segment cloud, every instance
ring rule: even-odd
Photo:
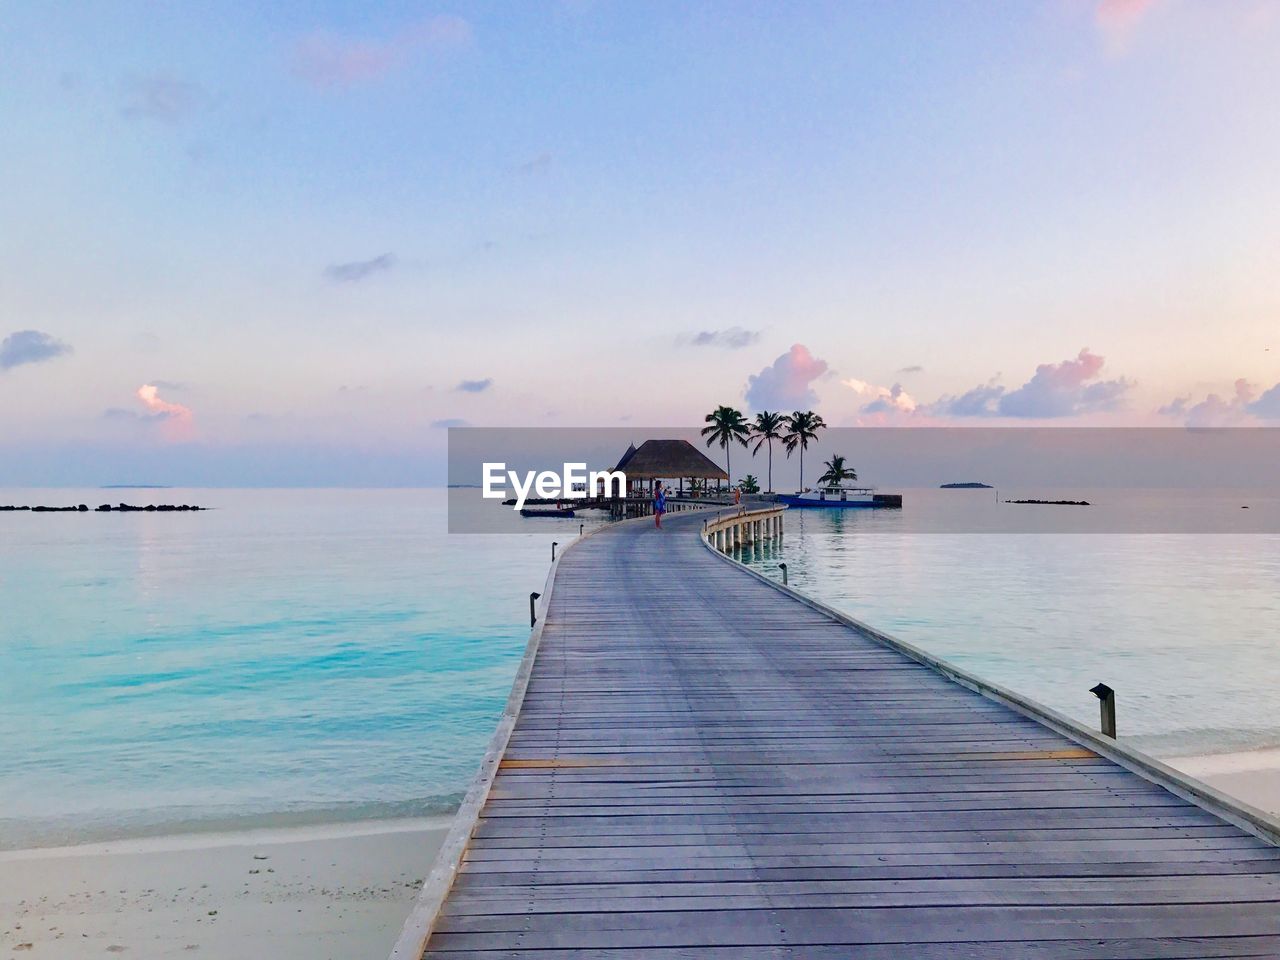
[[[431,422],[431,428],[443,429],[467,427],[469,424],[467,420],[456,418],[448,418],[435,420]]]
[[[1264,392],[1256,401],[1248,405],[1248,411],[1259,418],[1280,420],[1280,382]]]
[[[171,126],[180,124],[204,108],[210,100],[201,87],[194,83],[164,74],[129,79],[125,85],[125,97],[121,112],[127,117],[144,119]]]
[[[919,405],[902,387],[898,382],[889,387],[880,386],[856,379],[850,378],[841,382],[867,401],[860,409],[861,414],[913,414]]]
[[[945,396],[929,406],[929,412],[936,415],[959,417],[995,415],[998,401],[1006,389],[993,381],[977,386],[958,396]]]
[[[1241,378],[1234,382],[1232,396],[1224,397],[1216,393],[1210,393],[1202,401],[1192,404],[1190,396],[1179,397],[1157,410],[1159,415],[1182,419],[1188,427],[1217,427],[1246,425],[1255,417],[1263,420],[1280,419],[1280,382],[1265,392],[1255,400],[1256,388],[1245,379]]]
[[[333,264],[324,268],[324,276],[329,280],[340,283],[353,283],[361,281],[377,273],[389,270],[395,266],[396,259],[393,253],[386,253],[367,260]]]
[[[0,370],[6,370],[22,365],[47,361],[72,352],[71,346],[56,339],[49,334],[34,330],[23,330],[12,333],[0,342]]]
[[[1048,419],[1115,410],[1121,405],[1132,383],[1124,378],[1104,381],[1098,379],[1105,362],[1104,358],[1084,348],[1075,358],[1055,364],[1041,364],[1027,383],[1013,390],[1008,390],[992,381],[974,388],[959,396],[945,396],[930,406],[928,413],[955,417],[989,416]]]
[[[758,374],[748,376],[744,399],[752,410],[789,410],[810,408],[816,404],[817,396],[811,386],[812,382],[827,373],[828,367],[826,362],[813,356],[804,345],[797,343]]]
[[[456,16],[438,15],[408,25],[390,36],[377,39],[357,38],[326,31],[316,31],[301,39],[294,50],[293,70],[296,75],[318,89],[325,90],[343,89],[362,83],[375,81],[423,55],[440,55],[469,43],[472,31],[466,20]]]
[[[712,346],[730,349],[740,349],[758,342],[760,335],[759,331],[749,330],[737,326],[719,330],[701,331],[688,337],[688,342],[695,346]]]
[[[136,392],[136,396],[150,412],[148,419],[162,422],[164,432],[167,438],[173,440],[188,439],[191,433],[194,418],[191,410],[183,405],[163,400],[158,394],[158,387],[154,384],[143,384]]]
[[[160,379],[153,379],[148,382],[159,390],[174,392],[181,392],[188,389],[188,385],[183,382]]]
[[[553,159],[551,154],[544,152],[521,164],[517,168],[518,172],[525,175],[541,175],[546,173],[550,170]]]
[[[153,332],[149,331],[142,331],[130,338],[130,342],[134,350],[144,353],[155,353],[161,348],[162,342],[158,336]]]
[[[912,365],[901,368],[896,372],[900,375],[920,373],[924,372],[924,367],[920,365]]]
[[[1094,22],[1111,53],[1123,53],[1139,24],[1161,0],[1098,0],[1094,8]]]
[[[166,419],[167,415],[162,413],[154,414],[143,414],[136,411],[117,407],[105,409],[102,415],[103,419],[109,420],[133,422],[153,421]]]
[[[455,387],[455,391],[470,393],[481,393],[486,391],[492,387],[493,383],[492,377],[478,380],[463,380]]]

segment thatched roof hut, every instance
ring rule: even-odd
[[[671,479],[693,478],[728,481],[729,477],[726,472],[688,441],[676,439],[646,440],[640,447],[630,446],[615,468],[626,473],[629,482],[633,480]]]

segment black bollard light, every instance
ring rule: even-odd
[[[536,623],[536,616],[535,607],[536,601],[540,598],[541,594],[537,592],[530,592],[530,619],[531,629]]]
[[[784,585],[788,585],[788,565],[784,562],[779,564],[779,568],[781,569],[783,576],[783,581]]]
[[[554,563],[556,556],[556,549],[559,543],[553,541],[551,545],[551,559]]]
[[[1099,683],[1089,691],[1100,700],[1101,724],[1101,732],[1112,739],[1116,739],[1116,723],[1115,694],[1114,690],[1105,684]]]

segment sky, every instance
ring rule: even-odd
[[[0,485],[171,482],[189,484],[411,484],[439,477],[447,427],[693,425],[720,403],[749,412],[814,408],[832,425],[1083,426],[1280,425],[1280,63],[1280,0],[1031,0],[1027,2],[635,3],[576,0],[521,4],[348,3],[0,2],[0,451]]]

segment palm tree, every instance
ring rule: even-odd
[[[760,492],[758,480],[754,475],[748,474],[742,478],[739,485],[743,493],[751,494],[755,494]]]
[[[706,446],[717,444],[724,448],[726,453],[726,470],[731,484],[730,454],[731,444],[735,441],[746,448],[750,428],[743,414],[734,408],[722,405],[705,417],[705,421],[710,425],[702,429],[701,434],[706,438]]]
[[[827,427],[821,416],[811,411],[796,411],[784,417],[785,430],[782,440],[787,449],[788,459],[797,446],[800,450],[800,489],[803,493],[803,453],[811,440],[816,440],[818,431]]]
[[[819,485],[837,486],[844,481],[849,480],[856,481],[858,477],[854,468],[845,466],[846,458],[840,455],[833,455],[831,459],[823,464],[827,471],[818,479]]]
[[[761,411],[756,417],[752,427],[752,437],[757,441],[752,451],[753,457],[763,445],[768,444],[768,491],[772,493],[772,444],[775,439],[782,440],[786,417],[779,413],[766,411]]]

